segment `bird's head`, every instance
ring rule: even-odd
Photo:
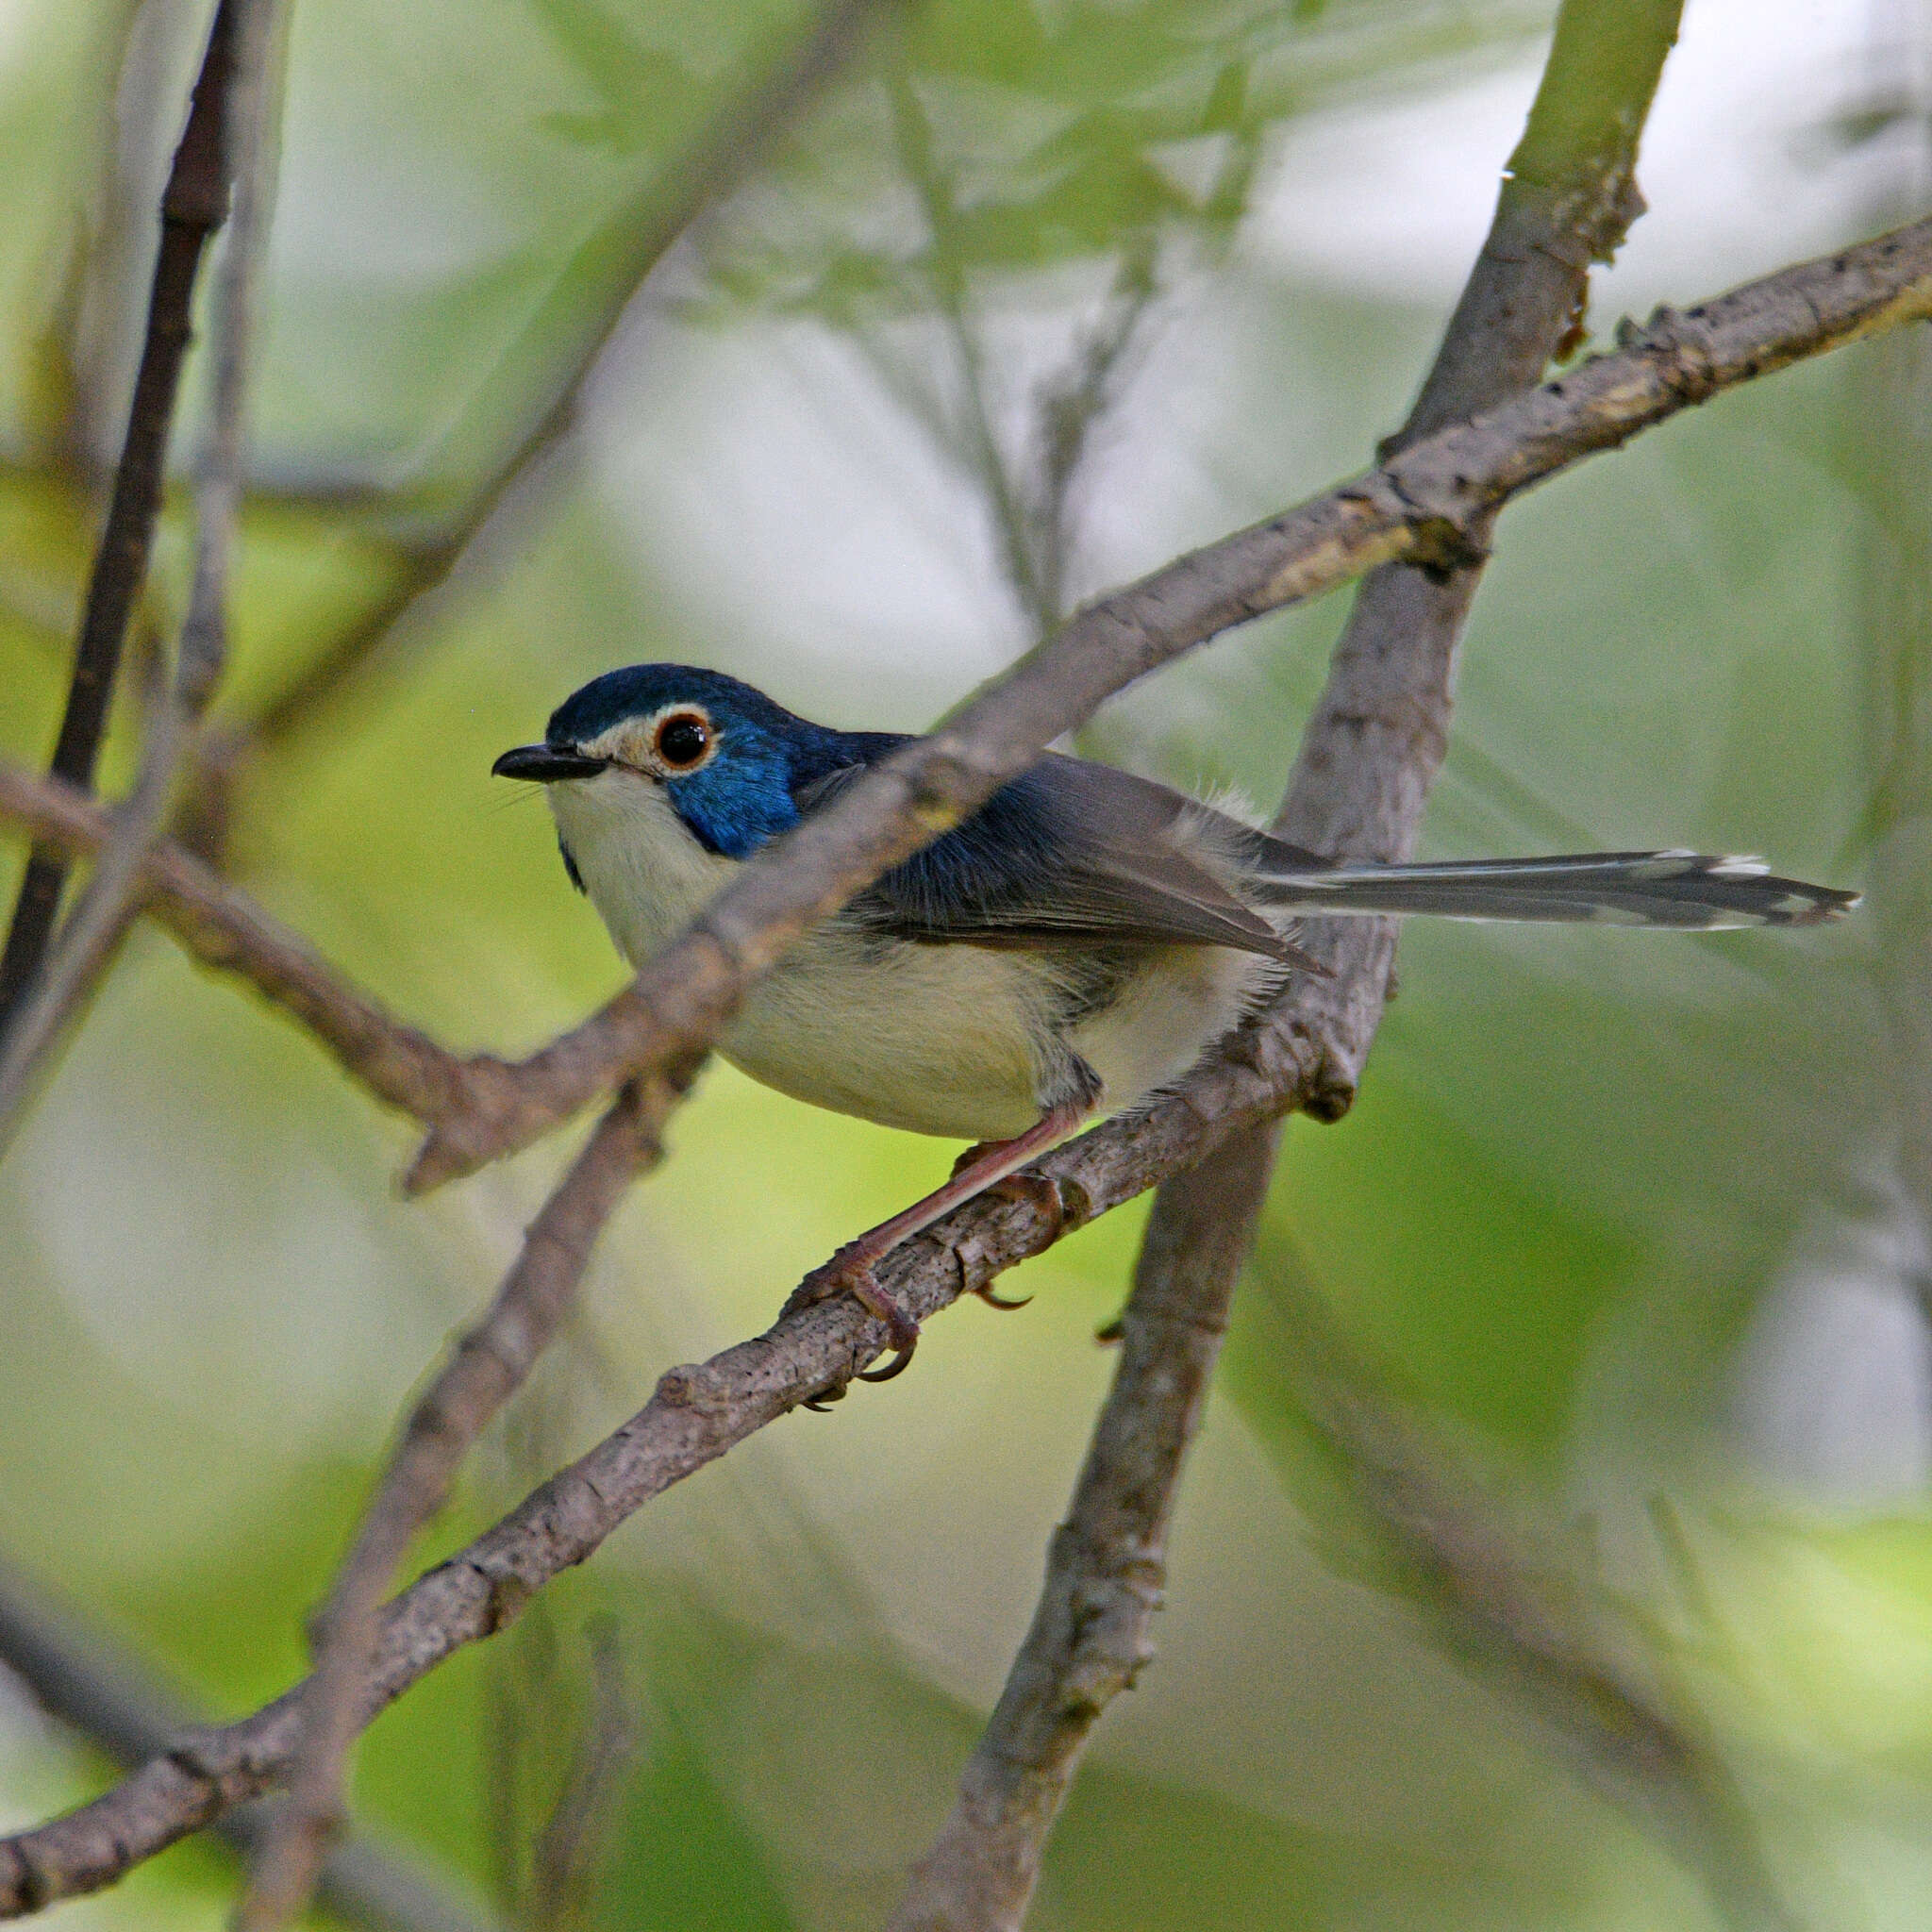
[[[644,664],[605,674],[575,692],[551,715],[543,742],[513,748],[494,761],[493,774],[548,785],[558,821],[568,835],[575,821],[665,823],[664,806],[707,852],[740,859],[799,821],[793,793],[801,781],[835,763],[838,734],[796,717],[753,688],[724,674],[674,664]]]

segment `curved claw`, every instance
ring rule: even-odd
[[[920,1325],[877,1281],[860,1243],[853,1243],[806,1278],[799,1292],[813,1302],[847,1291],[870,1313],[885,1324],[892,1355],[884,1368],[858,1372],[858,1379],[873,1382],[888,1381],[902,1373],[911,1358],[920,1335]]]
[[[1018,1298],[1006,1298],[995,1293],[990,1286],[982,1285],[970,1291],[989,1307],[1003,1311],[1016,1311],[1029,1306],[1033,1296]]]
[[[903,1346],[895,1347],[884,1367],[857,1371],[857,1379],[871,1383],[880,1383],[891,1380],[903,1372],[911,1360],[916,1348],[917,1333],[915,1328],[912,1341]]]

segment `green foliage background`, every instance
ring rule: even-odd
[[[1041,1927],[1707,1927],[1727,1909],[1667,1834],[1607,1800],[1507,1683],[1439,1641],[1428,1579],[1392,1566],[1300,1409],[1282,1291],[1315,1292],[1335,1327],[1515,1507],[1565,1524],[1574,1574],[1638,1669],[1727,1771],[1779,1887],[1818,1924],[1920,1924],[1932,1873],[1932,1374],[1921,1313],[1928,1176],[1913,1165],[1924,981],[1924,348],[1861,348],[1721,403],[1520,504],[1506,521],[1467,647],[1456,740],[1427,829],[1438,855],[1578,844],[1764,849],[1793,873],[1874,886],[1866,916],[1793,940],[1416,927],[1361,1101],[1346,1123],[1290,1127],[1266,1239],[1190,1482],[1157,1666],[1110,1716],[1052,1848]],[[1095,441],[1074,588],[1083,594],[1357,468],[1400,416],[1443,318],[1423,298],[1387,299],[1283,269],[1245,209],[1293,194],[1295,128],[1535,59],[1545,11],[1482,3],[940,0],[874,62],[900,63],[954,198],[941,247],[894,153],[889,90],[861,77],[679,255],[590,393],[583,432],[512,496],[497,541],[247,774],[233,830],[239,877],[398,1010],[463,1048],[526,1048],[621,980],[533,802],[487,776],[587,675],[651,657],[715,664],[817,717],[916,728],[1024,641],[943,375],[952,348],[935,308],[961,291],[1005,437],[1119,261],[1151,250],[1164,288],[1124,398]],[[876,1924],[936,1821],[1030,1607],[1108,1362],[1092,1331],[1113,1314],[1141,1222],[1126,1212],[1024,1271],[1024,1316],[968,1307],[933,1325],[914,1374],[827,1418],[798,1415],[634,1523],[506,1639],[458,1658],[377,1724],[357,1795],[372,1826],[416,1842],[528,1924],[788,1928]],[[298,1672],[315,1600],[380,1452],[389,1420],[444,1337],[487,1294],[562,1151],[549,1145],[418,1206],[392,1180],[409,1141],[302,1038],[142,930],[99,998],[0,1181],[0,1548],[239,1713]],[[299,6],[225,717],[240,721],[299,679],[462,513],[580,358],[616,289],[625,242],[668,169],[798,15],[737,0]],[[157,171],[191,66],[197,10],[155,0],[14,0],[0,13],[0,750],[38,763],[62,689],[99,466],[116,435]],[[607,1235],[586,1308],[423,1556],[449,1548],[632,1408],[666,1365],[761,1327],[797,1276],[858,1228],[930,1185],[952,1150],[808,1111],[715,1066],[674,1130],[675,1156]],[[1277,792],[1343,607],[1254,626],[1121,702],[1093,729],[1105,755],[1260,799]],[[577,1746],[598,1645],[618,1657],[636,1729],[634,1768],[590,1893],[532,1904],[529,1849]],[[105,1768],[11,1693],[0,1700],[0,1808],[20,1822],[95,1789]],[[62,1922],[104,1927],[218,1924],[231,1882],[221,1854],[185,1846]],[[186,503],[170,508],[150,597],[165,637],[186,599]],[[1795,130],[1816,134],[1843,105],[1822,78]],[[137,708],[123,707],[108,782],[125,777]]]

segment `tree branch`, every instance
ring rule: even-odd
[[[1077,1482],[1072,1509],[1049,1545],[1045,1588],[985,1735],[968,1763],[956,1806],[888,1924],[888,1932],[1019,1924],[1037,1880],[1040,1857],[1095,1721],[1154,1655],[1149,1631],[1164,1590],[1166,1540],[1186,1454],[1197,1430],[1225,1329],[1233,1288],[1246,1258],[1271,1165],[1247,1152],[1254,1140],[1270,1155],[1279,1128],[1269,1123],[1232,1139],[1199,1166],[1161,1184],[1124,1315],[1121,1360]]]
[[[342,1778],[379,1630],[380,1602],[417,1531],[441,1508],[471,1444],[524,1379],[570,1310],[597,1236],[633,1180],[660,1158],[659,1126],[675,1095],[660,1085],[646,1094],[626,1087],[541,1210],[491,1307],[464,1336],[415,1407],[337,1576],[320,1621],[314,1668],[305,1697],[302,1741],[292,1768],[290,1797],[264,1837],[234,1923],[238,1932],[269,1932],[298,1915],[316,1881],[326,1846],[344,1818]]]
[[[431,1131],[407,1184],[425,1191],[527,1145],[625,1076],[708,1046],[756,980],[809,924],[966,816],[1116,691],[1236,625],[1314,596],[1387,561],[1420,563],[1404,580],[1427,585],[1475,561],[1493,515],[1511,496],[1713,394],[1827,349],[1932,313],[1932,222],[1924,222],[1824,259],[1795,266],[1681,314],[1660,309],[1647,329],[1623,331],[1621,348],[1471,421],[1435,431],[1374,470],[1282,515],[1194,553],[1090,606],[972,701],[844,790],[835,803],[755,856],[692,925],[595,1016],[507,1073],[504,1109],[452,1118]],[[1378,665],[1343,665],[1311,748],[1309,772],[1343,765],[1379,730],[1407,734],[1411,707],[1377,694]]]
[[[142,872],[145,908],[204,965],[244,978],[315,1037],[351,1075],[380,1100],[427,1124],[477,1106],[501,1106],[503,1097],[473,1094],[472,1083],[502,1078],[487,1061],[466,1061],[392,1016],[337,974],[301,936],[280,924],[245,894],[174,844],[163,842],[148,854]],[[69,786],[0,764],[0,816],[25,825],[40,843],[73,858],[97,852],[111,836],[112,820],[99,805]]]
[[[174,1738],[195,1723],[184,1701],[131,1657],[82,1626],[8,1565],[0,1562],[0,1665],[25,1684],[48,1715],[83,1735],[123,1767],[134,1766],[166,1750]],[[345,1922],[372,1932],[496,1932],[496,1927],[402,1856],[379,1849],[364,1838],[353,1838],[338,1847],[324,1865],[318,1894]],[[216,1823],[223,1836],[245,1852],[258,1840],[272,1806],[258,1804],[239,1807]]]
[[[84,607],[66,707],[49,773],[84,791],[92,786],[129,620],[143,580],[161,496],[168,443],[181,367],[190,340],[192,295],[204,245],[225,216],[229,175],[226,130],[235,0],[219,0],[185,126],[160,202],[160,242],[154,268],[146,329],[120,459]],[[25,991],[37,978],[50,941],[67,868],[58,854],[37,849],[28,859],[0,966],[0,1026],[11,1025]]]
[[[0,1153],[4,1153],[34,1086],[72,1017],[112,956],[132,919],[142,862],[161,834],[176,786],[225,663],[229,564],[241,486],[244,397],[253,320],[275,172],[274,126],[279,107],[278,0],[233,0],[229,25],[225,140],[235,199],[216,288],[210,436],[196,493],[196,551],[192,588],[172,689],[158,711],[135,785],[115,818],[113,834],[35,983],[25,986],[0,1039]]]
[[[1352,490],[1231,541],[1267,591],[1343,575],[1378,543],[1414,556],[1425,544],[1408,519],[1437,513],[1414,506],[1488,502],[1724,386],[1932,310],[1932,222],[1746,288],[1683,318],[1665,314],[1625,348],[1470,426],[1427,441]],[[586,1559],[621,1523],[653,1497],[806,1400],[836,1391],[889,1343],[884,1324],[843,1297],[788,1308],[767,1333],[664,1377],[642,1411],[388,1607],[358,1722],[365,1723],[458,1649],[496,1633],[555,1574]],[[974,1200],[879,1263],[880,1285],[921,1322],[1087,1223],[1204,1160],[1232,1136],[1296,1108],[1329,1120],[1347,1110],[1381,1009],[1381,977],[1354,974],[1297,984],[1293,997],[1248,1022],[1172,1092],[1130,1120],[1110,1121],[1038,1162],[1046,1190]],[[284,1779],[300,1735],[302,1685],[250,1718],[189,1739],[86,1807],[0,1842],[0,1917],[109,1884],[133,1865]],[[985,783],[989,743],[1024,763],[1030,734],[1115,681],[1125,655],[1142,670],[1177,652],[1191,619],[1217,593],[1183,562],[1087,613],[1111,614],[1123,636],[1078,620],[1067,631],[1082,646],[1062,661],[1047,646],[1027,662],[1049,668],[1005,682],[875,786],[856,830],[904,838],[893,808],[925,809],[933,836],[969,782]],[[681,943],[701,961],[695,1010],[734,973],[745,977],[775,924],[713,927],[717,908],[699,930],[746,934],[733,950],[712,936]],[[837,867],[875,864],[876,847],[842,831],[848,844],[791,840],[812,856],[805,880],[830,897],[857,884]],[[609,1059],[575,1068],[594,1093]],[[778,904],[734,889],[718,903]],[[977,715],[992,725],[968,738],[962,726]],[[747,866],[755,888],[774,868]]]
[[[1235,1135],[1191,1174],[1158,1191],[1123,1324],[1124,1353],[1064,1523],[1051,1542],[1042,1596],[1001,1697],[965,1769],[957,1804],[913,1873],[891,1932],[1010,1932],[1024,1922],[1051,1830],[1103,1709],[1153,1654],[1150,1628],[1165,1574],[1166,1532],[1190,1444],[1274,1164],[1276,1134],[1264,1125]],[[1639,137],[1677,27],[1682,0],[1566,0],[1524,135],[1506,171],[1492,225],[1409,419],[1388,447],[1397,453],[1459,417],[1495,408],[1538,380],[1585,308],[1590,263],[1609,258],[1642,205],[1633,176]],[[1479,580],[1494,511],[1467,524],[1468,556],[1434,572],[1386,564],[1364,580],[1304,741],[1275,827],[1286,838],[1337,857],[1407,858],[1446,745],[1457,645]],[[1365,1004],[1363,1050],[1375,1029],[1394,953],[1395,921],[1331,925],[1323,958]]]

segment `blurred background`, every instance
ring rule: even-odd
[[[1473,620],[1428,856],[1691,843],[1871,891],[1865,911],[1831,932],[1692,936],[1417,925],[1357,1108],[1337,1127],[1294,1121],[1182,1511],[1158,1663],[1107,1718],[1047,1858],[1040,1928],[1923,1926],[1932,1885],[1932,345],[1919,329],[1751,385],[1512,507]],[[394,1008],[462,1049],[528,1050],[622,983],[616,956],[563,874],[541,802],[488,774],[585,677],[644,658],[716,665],[832,724],[920,728],[1079,599],[1354,472],[1403,416],[1485,228],[1548,41],[1542,0],[934,0],[885,34],[635,294],[631,242],[704,129],[810,17],[774,0],[340,0],[295,7],[225,726],[237,749],[208,839],[238,878]],[[1119,1307],[1143,1211],[1114,1214],[1020,1272],[1024,1316],[968,1307],[934,1324],[908,1378],[778,1424],[654,1505],[498,1641],[460,1655],[377,1724],[359,1755],[359,1814],[508,1922],[533,1926],[826,1928],[876,1924],[936,1824],[1024,1627],[1111,1357],[1092,1335]],[[222,1716],[280,1691],[402,1399],[496,1278],[569,1148],[553,1143],[413,1206],[392,1185],[412,1141],[291,1027],[137,929],[0,1175],[0,1553]],[[57,722],[103,475],[119,444],[158,189],[208,12],[189,0],[0,0],[0,753],[41,765]],[[479,1457],[423,1559],[453,1547],[640,1404],[658,1373],[762,1327],[808,1266],[941,1177],[955,1149],[805,1109],[716,1064],[595,1258],[585,1312]],[[1932,10],[1920,0],[1690,0],[1638,171],[1651,209],[1592,294],[1591,334],[1922,214],[1932,177]],[[1253,625],[1108,708],[1082,740],[1092,756],[1273,805],[1346,604]],[[99,1790],[107,1764],[0,1672],[0,1813],[10,1827]],[[234,1868],[201,1842],[57,1915],[74,1928],[220,1924]],[[186,602],[199,391],[195,368],[142,633],[171,637]],[[1455,1552],[1500,1537],[1513,1553],[1498,1636],[1464,1641]],[[1635,1699],[1675,1740],[1648,1790],[1614,1768]],[[140,739],[139,661],[105,772],[123,785]],[[1439,1535],[1390,1529],[1391,1486]]]

